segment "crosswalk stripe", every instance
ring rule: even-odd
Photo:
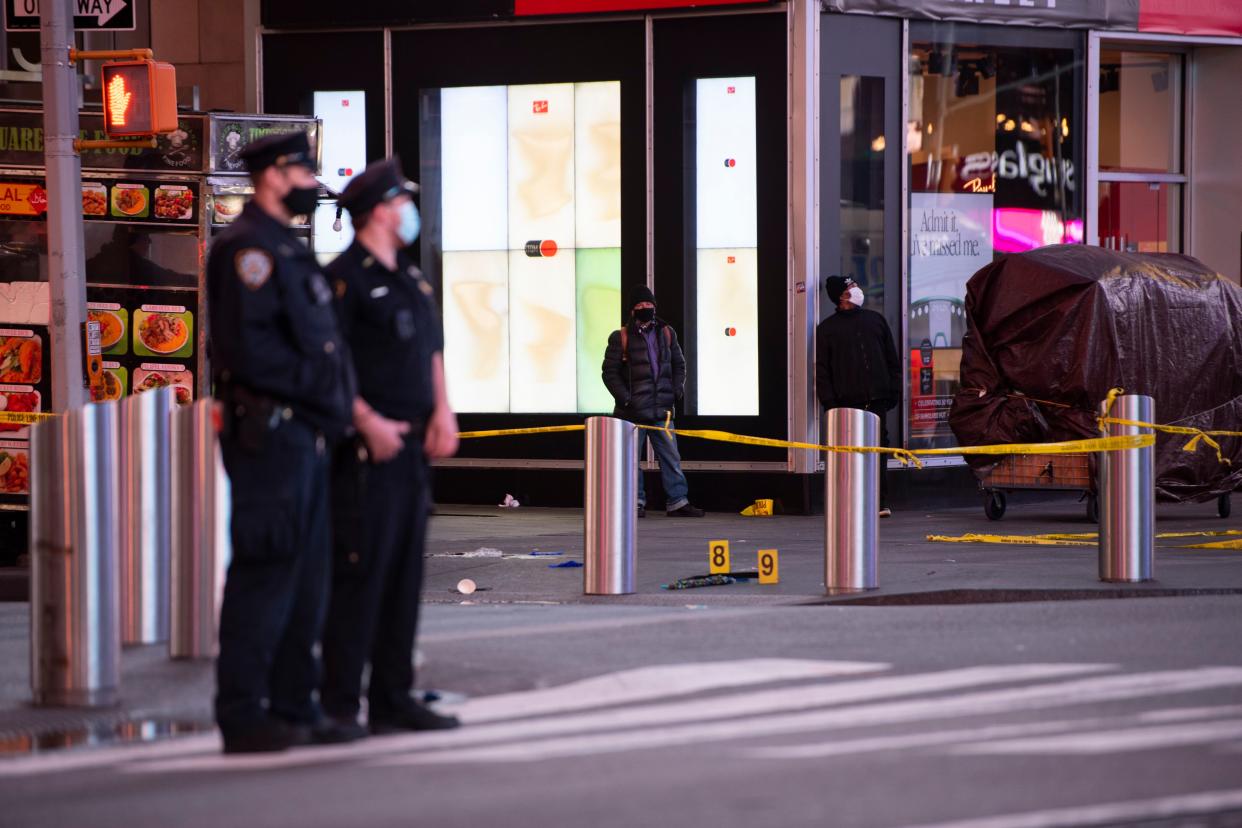
[[[953,821],[906,826],[912,828],[1084,828],[1088,826],[1119,825],[1137,821],[1216,813],[1231,809],[1242,808],[1242,789],[1205,792],[1144,800],[1052,809],[1040,811]]]
[[[472,699],[446,708],[472,724],[551,713],[561,714],[576,711],[739,687],[788,681],[853,675],[890,669],[890,665],[878,663],[823,661],[792,659],[749,659],[745,660],[650,666],[611,673],[544,689],[509,693]]]
[[[1044,754],[1064,754],[1088,755],[1205,744],[1242,737],[1242,718],[1204,723],[1157,726],[1133,729],[1097,731],[1030,738],[1008,739],[981,744],[961,745],[951,751],[956,754],[989,755]]]
[[[923,674],[860,679],[742,693],[705,699],[698,699],[545,718],[473,726],[468,717],[463,730],[392,737],[377,742],[264,757],[223,758],[216,756],[193,757],[152,766],[134,765],[124,769],[129,772],[224,770],[298,766],[345,758],[358,758],[439,749],[460,749],[466,746],[597,732],[607,734],[626,729],[679,727],[695,721],[713,722],[724,719],[806,709],[969,688],[975,686],[1051,679],[1112,669],[1106,664],[1028,664],[970,667]]]
[[[538,741],[504,744],[381,757],[371,761],[375,765],[394,766],[452,762],[511,762],[609,753],[820,730],[970,716],[1138,698],[1242,684],[1242,668],[1219,667],[1099,677],[1004,690],[970,693],[953,697],[882,703],[827,710],[650,728],[632,728]],[[614,727],[607,719],[599,724]]]

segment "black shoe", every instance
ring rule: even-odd
[[[700,518],[704,516],[705,511],[687,503],[678,509],[666,511],[667,517],[691,517]]]
[[[639,505],[637,508],[637,518],[646,518],[646,510],[644,505]]]
[[[878,513],[880,518],[889,518],[892,514],[892,510],[886,506],[882,506]]]
[[[266,719],[245,728],[221,728],[223,743],[223,753],[228,754],[269,753],[282,752],[299,745],[306,743],[306,728],[295,727],[276,719]]]
[[[309,744],[321,745],[345,744],[364,739],[368,736],[368,730],[353,718],[336,718],[326,716],[309,728]]]
[[[403,732],[418,731],[444,730],[458,728],[461,724],[455,716],[439,714],[421,704],[411,702],[410,706],[398,713],[385,715],[381,718],[372,715],[369,720],[369,730],[374,735],[382,735]]]

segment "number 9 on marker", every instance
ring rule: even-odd
[[[709,558],[710,574],[727,573],[731,571],[730,563],[729,542],[726,540],[713,540],[709,542]]]
[[[758,562],[759,582],[762,584],[775,584],[779,582],[778,552],[774,549],[758,551]]]

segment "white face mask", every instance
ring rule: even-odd
[[[846,297],[851,303],[857,307],[862,307],[865,301],[864,295],[860,288],[853,286],[847,292]]]

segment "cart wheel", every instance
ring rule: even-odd
[[[1100,517],[1098,496],[1094,494],[1088,493],[1086,497],[1086,517],[1088,522],[1098,524]]]
[[[990,490],[985,493],[984,511],[989,520],[996,521],[1001,520],[1005,513],[1007,504],[1005,496],[1001,491]]]
[[[1217,504],[1218,510],[1218,516],[1223,519],[1229,517],[1231,513],[1231,495],[1227,493],[1219,496]]]

